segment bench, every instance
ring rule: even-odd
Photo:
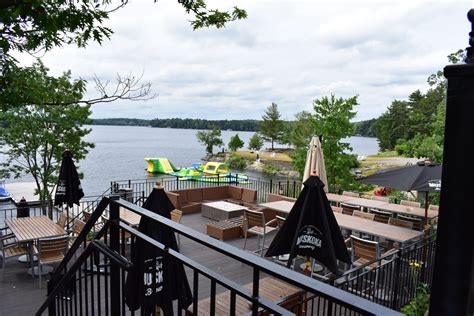
[[[225,240],[237,238],[242,236],[242,226],[243,218],[241,217],[234,218],[223,220],[215,222],[211,222],[207,224],[207,235],[221,240]]]
[[[169,191],[166,193],[176,209],[181,210],[185,214],[197,213],[201,212],[201,207],[202,203],[217,201],[225,201],[241,205],[247,207],[254,207],[256,204],[257,191],[252,189],[238,187],[231,185],[227,185],[223,186],[218,186],[198,188]]]

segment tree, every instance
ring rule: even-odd
[[[248,148],[251,150],[260,150],[263,146],[264,143],[262,138],[256,133],[249,139],[249,141]]]
[[[302,148],[307,146],[311,140],[312,137],[315,136],[314,131],[314,118],[311,113],[306,111],[302,111],[295,115],[295,120],[292,125],[292,129],[290,132],[290,136],[291,144],[293,144],[295,148]]]
[[[407,102],[403,101],[394,100],[388,109],[377,121],[374,125],[379,143],[379,148],[382,150],[393,150],[399,139],[407,139],[409,130],[408,106]]]
[[[232,151],[237,151],[238,149],[243,147],[245,143],[240,138],[238,134],[237,132],[237,134],[231,137],[229,142],[228,145],[229,149]]]
[[[64,98],[54,97],[56,98],[37,98],[37,95],[44,83],[40,81],[33,80],[36,70],[35,66],[28,68],[22,68],[13,63],[3,74],[3,79],[6,83],[0,91],[0,106],[2,110],[17,106],[23,106],[31,104],[39,104],[40,101],[42,106],[66,106],[72,104],[77,104],[90,105],[103,102],[112,102],[118,100],[141,101],[155,98],[157,94],[151,94],[151,83],[141,83],[141,77],[136,77],[131,74],[124,77],[118,74],[116,80],[114,87],[109,87],[109,82],[102,83],[99,79],[95,78],[96,89],[99,93],[98,96],[90,99]],[[85,86],[86,81],[80,80]],[[42,64],[39,59],[37,63]]]
[[[263,138],[268,141],[271,141],[271,149],[274,150],[274,142],[280,140],[283,133],[284,123],[280,118],[281,116],[278,110],[278,104],[272,103],[265,111],[262,117],[263,121],[260,125],[259,131]]]
[[[346,152],[353,150],[348,143],[342,140],[353,135],[353,126],[350,121],[357,114],[352,110],[357,103],[357,96],[346,99],[336,98],[333,94],[329,97],[324,97],[313,101],[314,114],[306,113],[297,115],[297,120],[294,125],[296,130],[300,126],[305,126],[312,121],[312,131],[305,132],[299,140],[299,144],[295,149],[293,156],[293,165],[302,175],[306,158],[307,146],[309,142],[308,137],[316,135],[322,135],[322,146],[324,153],[328,184],[331,191],[336,191],[341,188],[348,189],[355,183],[354,178],[350,171],[354,164],[354,157]],[[308,142],[303,142],[304,138]]]
[[[34,55],[38,53],[42,55],[53,48],[67,44],[75,44],[79,47],[84,47],[91,41],[102,43],[105,39],[110,38],[113,31],[104,25],[110,14],[126,5],[129,0],[99,0],[95,1],[85,0],[72,1],[68,0],[47,1],[39,0],[22,1],[18,0],[5,0],[0,2],[0,91],[10,84],[7,77],[16,64],[11,52],[24,52]],[[224,27],[227,22],[247,18],[247,12],[236,7],[231,11],[223,11],[215,9],[208,9],[205,0],[178,0],[188,14],[194,15],[190,22],[193,29],[214,26],[218,28]],[[110,91],[116,91],[118,96],[121,92],[132,93],[140,93],[147,89],[147,85],[138,85],[133,76],[129,75],[124,77],[118,77],[119,84]],[[115,98],[104,93],[98,102],[112,102]],[[106,88],[100,82],[96,82],[97,87]],[[2,108],[6,107],[2,103]]]
[[[221,131],[218,127],[214,126],[212,126],[209,130],[203,131],[198,131],[196,135],[196,138],[197,136],[199,142],[206,146],[206,153],[212,156],[213,152],[213,147],[216,146],[221,146],[224,144],[221,137]]]
[[[89,41],[95,41],[101,44],[104,39],[111,37],[113,30],[103,25],[109,17],[111,13],[125,6],[129,0],[100,0],[96,1],[84,0],[73,1],[67,0],[48,1],[40,0],[21,1],[15,0],[5,0],[0,2],[0,19],[1,23],[0,34],[0,49],[6,57],[10,57],[10,51],[34,53],[42,50],[47,51],[56,46],[61,46],[65,44],[75,44],[79,47],[85,47]],[[227,22],[247,18],[247,12],[236,7],[231,11],[223,11],[215,9],[208,9],[205,0],[178,0],[188,14],[193,14],[195,18],[190,21],[193,29],[214,26],[218,28],[224,27]]]
[[[329,188],[334,191],[340,189],[349,188],[354,181],[354,176],[349,172],[354,163],[352,155],[348,154],[352,149],[348,143],[342,140],[353,135],[353,127],[350,120],[354,118],[357,113],[352,110],[358,103],[356,96],[347,99],[337,98],[333,95],[329,97],[324,97],[320,99],[316,99],[313,103],[315,113],[314,117],[315,123],[315,135],[322,135],[322,147],[324,152],[327,177]]]
[[[5,123],[5,127],[0,127],[0,143],[3,147],[1,153],[7,156],[6,161],[0,165],[0,176],[19,177],[23,174],[31,174],[36,184],[36,192],[41,200],[50,199],[56,182],[61,160],[61,155],[66,148],[72,151],[76,162],[82,160],[94,145],[83,140],[84,136],[90,133],[90,129],[83,128],[83,124],[89,124],[90,106],[79,103],[85,91],[85,82],[81,80],[72,80],[70,71],[57,78],[48,76],[48,69],[40,62],[30,67],[17,68],[17,77],[19,82],[8,89],[7,93],[22,93],[23,89],[28,87],[30,103],[8,108],[0,112],[0,121]],[[67,107],[63,105],[50,106],[49,102],[62,103],[68,103]]]

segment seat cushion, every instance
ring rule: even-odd
[[[202,194],[202,190],[199,188],[195,189],[190,189],[186,190],[187,196],[187,202],[201,202],[203,199]]]
[[[179,198],[181,204],[186,204],[188,201],[187,194],[187,190],[177,190],[175,191],[170,191],[173,193],[179,194],[180,197]]]
[[[242,188],[242,201],[249,203],[254,203],[256,202],[257,192],[256,190],[244,188],[243,190]]]
[[[228,185],[228,197],[233,200],[241,200],[242,198],[242,188],[230,185],[229,187]]]
[[[229,197],[228,194],[228,190],[227,186],[214,186],[216,187],[212,187],[202,188],[202,199],[205,200],[223,200]]]

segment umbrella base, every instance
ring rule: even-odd
[[[41,268],[41,275],[46,275],[54,270],[55,269],[51,266],[46,265],[42,265]],[[29,268],[27,271],[27,273],[30,275],[38,276],[39,274],[39,270],[37,266],[36,266],[32,268]]]
[[[23,255],[18,258],[18,262],[25,263],[29,263],[30,261],[29,255]],[[37,261],[37,257],[35,254],[33,257],[33,261],[35,262]]]
[[[323,266],[316,263],[313,263],[312,266],[312,271],[313,273],[317,273],[322,271],[324,270]],[[300,269],[304,271],[306,268],[306,263],[303,263],[299,265]],[[311,264],[310,267],[311,269]]]

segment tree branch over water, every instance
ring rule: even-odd
[[[100,103],[109,103],[118,100],[141,101],[151,100],[159,95],[155,93],[152,93],[151,84],[150,82],[142,82],[143,74],[138,77],[132,74],[124,76],[118,74],[113,87],[110,80],[102,81],[96,76],[94,76],[95,88],[99,93],[100,97],[84,100],[58,103],[56,102],[48,102],[43,105],[66,105],[82,103],[90,105]]]

